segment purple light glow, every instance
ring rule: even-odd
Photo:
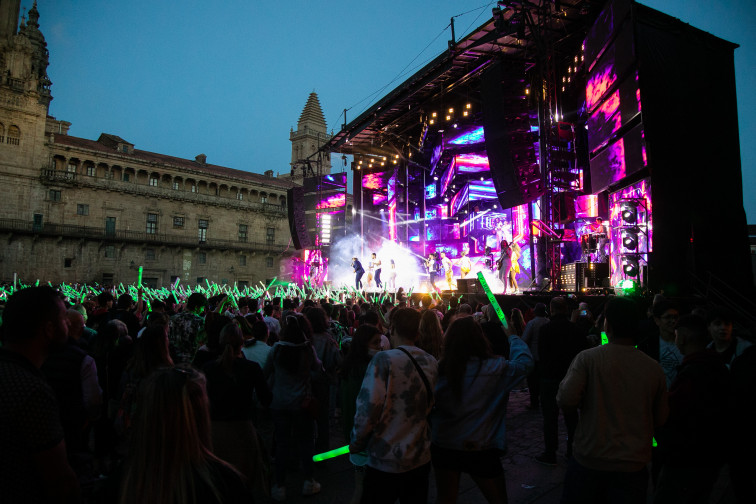
[[[373,205],[376,206],[381,204],[387,201],[388,199],[387,195],[379,192],[380,193],[374,193],[372,196]]]
[[[343,193],[339,193],[341,194],[332,195],[325,198],[319,203],[316,205],[316,209],[333,208],[344,207],[346,204],[346,195]]]
[[[455,156],[454,163],[458,172],[461,173],[476,173],[488,171],[490,170],[488,157],[484,155],[474,154],[464,154]]]
[[[596,72],[588,81],[586,87],[586,104],[588,109],[590,110],[599,103],[602,97],[617,80],[617,76],[615,75],[613,65],[609,65],[602,70]]]
[[[474,129],[465,131],[448,142],[449,144],[458,145],[469,145],[479,143],[485,141],[484,128],[480,127],[474,126]]]

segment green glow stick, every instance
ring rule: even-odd
[[[349,453],[349,445],[346,445],[339,448],[322,453],[314,455],[312,458],[314,462],[318,462],[326,460]]]
[[[39,281],[40,283],[39,279],[37,279],[35,285],[35,287],[38,287],[39,285]]]
[[[138,271],[138,278],[137,287],[140,288],[141,288],[142,284],[143,266],[139,266]]]
[[[487,283],[487,282],[482,272],[478,272],[477,276],[478,276],[479,281],[485,292],[489,301],[494,308],[497,315],[501,321],[505,329],[508,329],[508,324],[505,316],[499,304]]]
[[[602,331],[601,334],[601,345],[607,344],[608,342],[608,337],[606,333],[607,332]]]

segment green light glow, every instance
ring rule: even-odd
[[[602,331],[601,334],[601,345],[607,344],[608,342],[608,337],[606,333],[607,332]]]
[[[312,457],[314,462],[318,462],[333,458],[339,456],[344,455],[349,453],[349,445],[346,445],[339,448],[315,455]]]
[[[494,308],[496,313],[503,325],[505,329],[508,329],[508,324],[505,316],[493,293],[488,285],[486,280],[482,272],[478,272],[478,277],[479,281],[485,292],[489,301]]]

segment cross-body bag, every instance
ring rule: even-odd
[[[425,374],[413,356],[406,349],[399,347],[396,348],[402,351],[410,358],[421,378],[427,390],[428,402],[430,406],[433,402],[433,392],[429,382]]]

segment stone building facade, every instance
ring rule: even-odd
[[[287,215],[286,192],[293,182],[274,177],[271,170],[262,175],[209,164],[203,153],[190,160],[144,151],[116,135],[103,133],[96,141],[67,135],[71,124],[48,116],[51,83],[47,75],[48,55],[35,4],[19,25],[0,22],[0,200],[0,281],[12,281],[15,273],[24,282],[135,283],[139,266],[143,266],[143,283],[153,286],[168,286],[179,278],[184,286],[209,281],[253,286],[275,277],[286,277],[281,261],[296,253],[291,249]],[[0,19],[18,18],[19,0],[0,3]]]

